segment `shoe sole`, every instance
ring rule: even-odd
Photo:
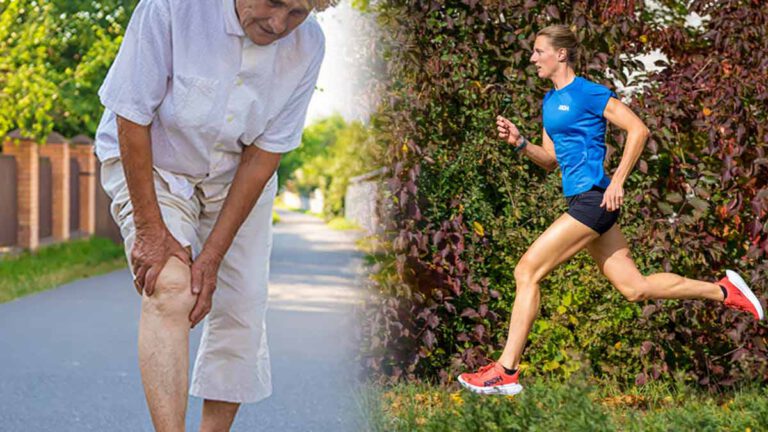
[[[502,395],[515,395],[521,392],[523,388],[520,384],[510,384],[498,386],[492,386],[482,387],[473,385],[465,381],[459,375],[458,379],[459,383],[465,388],[475,393],[481,394]]]
[[[764,317],[764,312],[762,307],[759,301],[754,293],[750,289],[746,283],[739,274],[734,271],[730,270],[726,270],[726,275],[729,281],[740,290],[743,295],[751,302],[758,312],[759,320],[762,320]]]

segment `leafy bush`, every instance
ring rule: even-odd
[[[33,0],[12,0],[0,3],[0,101],[0,137],[15,128],[21,128],[24,135],[42,139],[54,129],[67,136],[83,133],[94,134],[103,109],[98,98],[97,91],[116,54],[136,0],[114,0],[95,2],[85,0],[44,2]]]
[[[635,84],[628,76],[641,67],[631,56],[664,46],[661,41],[680,41],[680,22],[660,30],[640,2],[624,1],[603,2],[521,1],[498,2],[470,0],[438,3],[423,1],[378,3],[379,23],[384,28],[381,55],[387,66],[382,104],[377,115],[377,137],[387,143],[386,164],[391,168],[382,210],[389,221],[381,251],[375,257],[372,278],[377,293],[367,305],[364,338],[364,364],[377,375],[394,378],[438,378],[449,383],[459,370],[473,369],[498,355],[506,337],[508,318],[514,298],[514,267],[528,246],[565,209],[558,174],[547,175],[526,159],[521,159],[495,138],[495,115],[510,117],[533,142],[541,133],[540,102],[550,83],[538,81],[528,59],[537,29],[557,22],[571,23],[584,47],[576,72],[598,82]],[[554,374],[567,376],[580,369],[630,382],[686,371],[706,385],[729,384],[749,378],[766,381],[765,326],[752,323],[746,315],[727,312],[719,305],[695,301],[673,301],[640,305],[627,302],[604,280],[587,254],[580,254],[543,281],[541,310],[523,358],[529,374]],[[706,153],[700,133],[697,139],[684,135],[701,124],[666,118],[668,99],[676,98],[682,108],[690,103],[672,81],[647,88],[632,105],[655,131],[649,154],[625,186],[632,196],[623,208],[622,229],[635,249],[638,268],[645,273],[669,268],[688,276],[713,277],[727,262],[754,269],[753,282],[765,268],[764,253],[740,247],[745,237],[730,238],[714,213],[708,241],[697,227],[666,226],[661,192],[685,180],[679,167],[667,161],[684,153],[681,164]],[[734,192],[764,184],[765,170],[755,158],[765,145],[759,144],[740,161],[753,168],[731,186]],[[718,38],[706,28],[691,34],[691,44],[720,55],[709,41]],[[677,64],[650,80],[692,77],[691,72],[677,72]],[[764,128],[757,120],[765,111],[744,108],[754,117],[743,119],[754,128]],[[614,132],[608,137],[611,150],[620,150],[620,136]],[[686,211],[706,212],[700,202],[694,200]],[[766,6],[752,2],[757,23]],[[617,166],[620,151],[613,151],[607,165]],[[679,131],[685,152],[668,130]],[[751,223],[755,216],[765,222],[765,213],[749,213]],[[747,173],[763,175],[748,185]],[[722,367],[714,376],[708,366],[716,364]],[[727,329],[736,329],[737,336],[729,337]],[[748,82],[758,86],[754,72]],[[691,238],[702,237],[692,248]],[[734,28],[719,31],[734,35]]]
[[[675,17],[673,25],[653,27],[648,33],[650,47],[660,48],[669,57],[669,67],[648,77],[655,84],[638,97],[639,107],[654,135],[648,146],[648,155],[638,168],[647,175],[639,177],[635,199],[640,202],[638,230],[634,238],[637,249],[651,252],[656,264],[663,269],[715,279],[722,276],[723,268],[735,268],[749,281],[760,299],[766,304],[768,265],[768,123],[768,90],[765,59],[768,54],[768,2],[730,0],[714,3],[702,1],[691,2],[690,11],[706,17],[702,27],[697,29],[684,25],[684,13]],[[768,326],[757,323],[747,314],[730,311],[702,302],[685,302],[674,308],[663,307],[658,303],[646,306],[637,324],[648,330],[648,338],[642,346],[646,371],[654,376],[675,369],[690,370],[702,384],[728,384],[755,379],[768,382]]]

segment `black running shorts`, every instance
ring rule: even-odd
[[[566,198],[568,207],[567,213],[577,220],[581,222],[601,235],[608,231],[616,222],[620,213],[618,209],[611,212],[607,211],[604,207],[600,207],[603,198],[604,190],[594,185],[590,190]]]

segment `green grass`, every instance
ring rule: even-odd
[[[314,216],[320,218],[324,217],[324,213],[315,213],[308,210],[289,206],[284,203],[280,197],[276,197],[273,204],[273,208],[282,210],[291,211],[308,215]]]
[[[327,224],[330,229],[341,231],[355,230],[359,230],[362,228],[358,224],[343,217],[336,217],[331,219]]]
[[[277,196],[273,202],[273,208],[276,209],[291,211],[314,216],[322,218],[324,216],[323,213],[314,213],[307,209],[302,209],[297,207],[293,207],[288,205],[282,200],[281,196]]]
[[[110,272],[127,266],[122,246],[104,238],[94,237],[89,239],[76,240],[44,247],[34,252],[24,252],[18,255],[0,257],[0,304],[26,295],[48,289],[82,278]]]
[[[359,230],[362,228],[355,223],[342,217],[336,217],[327,222],[327,224],[330,229],[342,231],[353,230]],[[325,219],[325,213],[317,213],[304,209],[289,207],[279,197],[274,200],[273,208],[278,209],[291,211],[308,215],[323,219]],[[275,211],[273,217],[273,223],[278,223],[280,220]]]
[[[324,219],[324,213],[320,213],[312,212],[311,210],[299,209],[292,209],[293,211],[301,213],[307,215],[322,219]]]
[[[753,386],[718,394],[710,394],[701,389],[682,384],[651,383],[645,386],[622,390],[617,384],[592,381],[560,382],[553,380],[539,379],[523,383],[525,390],[517,396],[480,396],[466,391],[425,384],[401,384],[385,387],[370,385],[358,397],[360,408],[368,419],[367,430],[379,432],[418,431],[591,431],[754,431],[768,430],[768,388]]]

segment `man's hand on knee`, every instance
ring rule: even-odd
[[[131,263],[135,277],[134,284],[139,294],[144,293],[150,297],[154,292],[158,276],[171,256],[175,256],[187,265],[191,265],[191,257],[189,251],[183,247],[173,236],[165,226],[137,229],[136,236],[131,252]]]
[[[191,328],[196,325],[210,312],[212,305],[212,297],[216,288],[217,276],[223,256],[211,249],[205,248],[195,260],[191,268],[191,289],[193,294],[197,296],[197,300],[195,305],[190,314]]]

